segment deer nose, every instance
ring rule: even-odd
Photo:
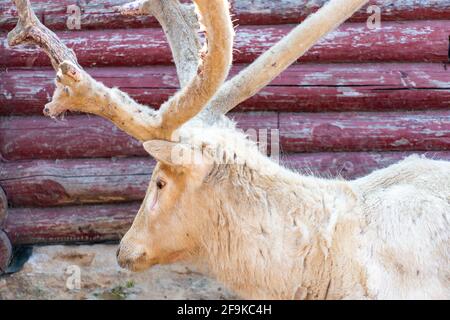
[[[125,253],[128,253],[123,251],[125,250],[121,250],[121,244],[120,244],[116,251],[116,259],[120,267],[125,268],[132,262],[128,255]]]
[[[134,251],[128,250],[131,248],[127,247],[123,248],[121,244],[117,249],[116,253],[117,261],[120,267],[131,270],[135,268],[136,266],[142,264],[143,262],[144,264],[147,259],[147,253],[143,250]]]

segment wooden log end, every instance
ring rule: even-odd
[[[6,219],[7,213],[7,198],[5,193],[1,187],[0,188],[0,227],[1,227]]]
[[[11,242],[16,246],[41,244],[88,243],[120,240],[130,227],[136,214],[140,206],[140,202],[129,202],[131,203],[98,205],[72,206],[49,208],[19,208],[11,209],[8,218],[5,229]]]
[[[8,237],[4,232],[0,230],[0,274],[1,274],[5,273],[8,266],[12,258],[12,246],[10,241]]]

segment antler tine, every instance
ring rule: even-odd
[[[206,105],[226,79],[232,62],[232,50],[234,34],[234,30],[232,25],[228,1],[224,0],[194,0],[200,14],[201,21],[206,31],[206,46],[200,54],[201,59],[197,73],[183,89],[161,106],[162,127],[166,132],[166,138],[170,139],[171,134],[178,128],[199,113]]]
[[[198,54],[201,48],[200,41],[198,34],[199,26],[197,17],[193,4],[181,4],[176,0],[139,0],[117,7],[117,9],[121,14],[130,16],[153,15],[158,21],[162,27],[165,33],[169,43],[177,70],[177,74],[180,82],[180,86],[183,87],[195,76],[198,68],[199,59]]]
[[[52,66],[57,70],[60,63],[64,61],[69,61],[75,65],[79,66],[77,59],[73,51],[65,46],[52,31],[43,26],[34,13],[28,0],[14,0],[18,12],[19,18],[16,26],[8,35],[8,45],[13,46],[23,43],[33,43],[39,46],[47,53],[51,60]]]
[[[122,14],[137,16],[136,15],[152,14],[161,24],[169,42],[175,62],[180,83],[182,88],[177,94],[162,105],[159,111],[160,116],[162,137],[169,140],[173,132],[182,125],[200,112],[224,82],[231,66],[234,31],[231,20],[228,1],[224,0],[194,0],[207,35],[206,37],[207,45],[199,55],[199,39],[196,33],[198,22],[189,5],[180,4],[177,0],[139,0],[117,7]]]
[[[362,7],[369,0],[331,0],[321,8],[314,14],[309,17],[271,48],[257,59],[250,65],[233,78],[225,83],[215,96],[201,115],[204,120],[214,122],[221,116],[225,114],[239,104],[255,94],[274,79],[277,76],[306,52],[324,36],[336,28],[347,19],[356,11]]]
[[[56,82],[56,88],[51,101],[44,107],[44,114],[54,117],[69,110],[91,113],[107,118],[133,137],[142,141],[150,139],[158,133],[158,116],[156,111],[152,109],[137,103],[126,94],[117,89],[111,89],[96,81],[86,73],[78,63],[74,52],[61,42],[57,35],[42,24],[35,15],[28,0],[14,0],[19,17],[16,27],[8,35],[8,42],[10,46],[28,43],[34,44],[44,50],[49,57],[57,73]]]

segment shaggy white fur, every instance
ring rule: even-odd
[[[169,263],[182,258],[197,263],[245,298],[266,299],[331,299],[450,298],[450,163],[413,156],[399,163],[354,181],[330,180],[301,175],[283,168],[256,150],[256,145],[234,129],[227,121],[225,128],[184,126],[180,131],[180,143],[197,148],[219,151],[215,154],[206,152],[204,164],[179,167],[170,163],[170,152],[160,152],[166,145],[169,151],[177,144],[163,141],[157,150],[147,150],[161,162],[154,172],[147,198],[132,227],[122,241],[119,259],[127,267],[140,270],[157,263]],[[163,178],[167,186],[159,191],[153,183]],[[144,205],[156,196],[158,201],[151,211]]]

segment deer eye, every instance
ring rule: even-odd
[[[162,180],[163,179],[158,178],[156,184],[158,189],[163,189],[166,184],[167,183]]]

